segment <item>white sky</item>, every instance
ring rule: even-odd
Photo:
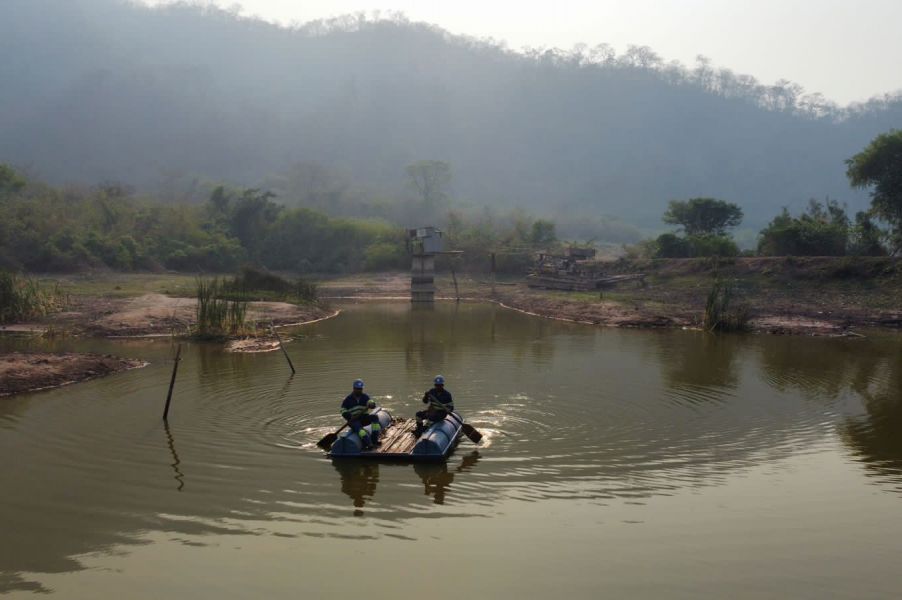
[[[592,45],[606,41],[621,52],[630,44],[650,46],[666,60],[676,59],[691,66],[699,53],[708,56],[716,65],[753,75],[767,84],[783,78],[802,84],[807,92],[819,92],[842,104],[902,89],[902,0],[547,0],[542,2],[495,0],[218,0],[201,0],[227,8],[240,3],[243,14],[286,24],[363,11],[401,11],[413,20],[434,23],[454,33],[506,41],[511,49],[533,46],[569,48],[580,42]],[[142,0],[153,5],[172,0]]]

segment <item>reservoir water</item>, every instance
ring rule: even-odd
[[[172,340],[108,340],[0,338],[0,349],[96,351],[149,360],[149,367],[74,386],[0,400],[0,593],[24,598],[44,591],[61,598],[318,598],[325,597],[534,598],[892,598],[902,589],[902,341],[896,334],[838,339],[604,329],[534,318],[487,304],[442,304],[423,310],[401,303],[344,304],[339,317],[286,332],[298,374],[292,377],[281,353],[234,355],[205,344],[184,345],[168,427],[160,420],[175,348]],[[368,393],[397,416],[412,416],[434,375],[442,373],[461,413],[486,436],[478,448],[465,439],[445,465],[331,462],[314,444],[342,423],[337,408],[356,377],[364,378]]]

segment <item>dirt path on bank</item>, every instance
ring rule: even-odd
[[[138,360],[121,358],[109,355],[65,353],[61,354],[14,352],[0,355],[0,397],[14,394],[48,389],[100,377],[127,370],[144,367],[148,363]]]

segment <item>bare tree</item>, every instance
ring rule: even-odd
[[[426,207],[433,208],[444,202],[448,197],[448,190],[451,180],[451,168],[448,162],[432,160],[423,160],[408,165],[405,170],[408,178],[408,182],[416,191]]]

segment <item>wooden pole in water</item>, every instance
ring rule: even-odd
[[[163,421],[168,421],[168,414],[170,407],[173,389],[176,378],[178,367],[180,360],[181,344],[179,344],[177,348],[177,353],[175,359],[165,406],[163,416]]]
[[[456,301],[459,302],[460,298],[458,284],[454,268],[452,266],[451,271],[454,287],[455,287]]]
[[[271,321],[271,329],[278,341],[280,349],[281,349],[288,363],[291,370],[292,374],[296,374],[296,371],[289,356],[282,343],[281,337],[279,335],[274,326],[274,322]]]
[[[493,251],[491,254],[491,293],[494,298],[496,290],[495,291],[496,275],[496,255]]]

